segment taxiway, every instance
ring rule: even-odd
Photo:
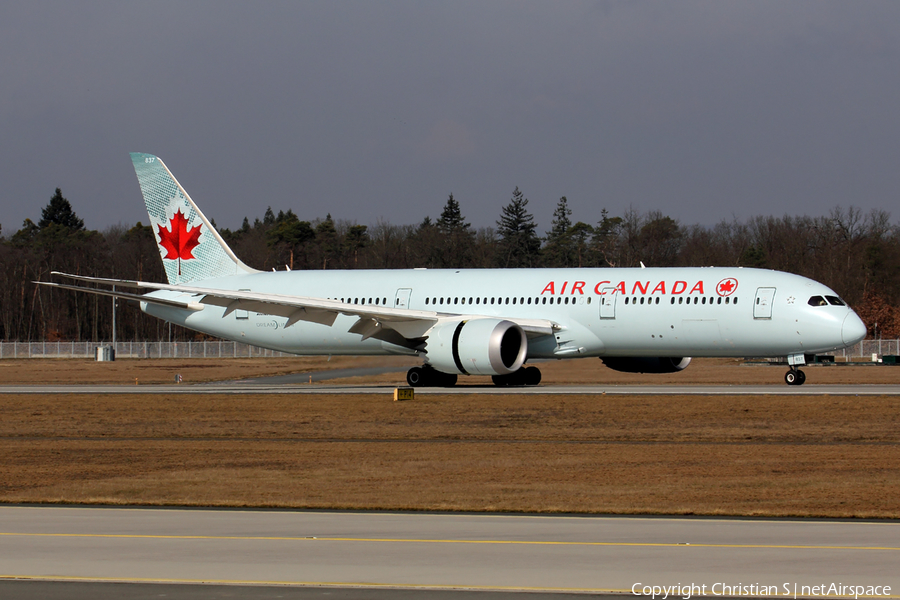
[[[896,568],[900,555],[900,522],[801,521],[744,519],[389,513],[241,510],[39,507],[0,506],[0,577],[39,580],[277,585],[447,590],[468,589],[503,591],[630,593],[634,585],[706,585],[707,596],[723,585],[773,585],[780,589],[833,583],[890,586],[895,599],[900,591],[900,575]]]

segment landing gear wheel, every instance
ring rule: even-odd
[[[524,371],[523,375],[524,375],[523,379],[526,386],[534,386],[538,385],[541,381],[542,377],[541,371],[536,367],[527,367]]]
[[[407,373],[407,383],[413,387],[452,387],[456,385],[458,378],[456,374],[449,374],[438,371],[427,365],[423,367],[412,367]]]
[[[496,387],[505,387],[511,384],[510,381],[510,375],[492,375],[492,381]]]
[[[438,373],[440,376],[434,384],[435,386],[446,387],[452,387],[456,385],[458,378],[459,377],[455,374]]]
[[[805,373],[798,369],[790,369],[785,375],[785,382],[789,385],[801,385],[805,382],[806,378]]]
[[[420,367],[414,367],[409,369],[407,373],[407,381],[410,386],[415,387],[425,387],[425,375],[424,370]]]

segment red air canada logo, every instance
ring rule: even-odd
[[[719,282],[716,287],[716,291],[719,296],[729,296],[733,294],[736,290],[738,286],[738,281],[734,278],[727,278]]]
[[[160,246],[167,251],[164,259],[178,260],[179,275],[181,275],[181,260],[188,260],[197,258],[191,252],[199,244],[200,226],[198,225],[188,230],[188,222],[180,208],[169,221],[169,230],[157,224],[160,240]]]

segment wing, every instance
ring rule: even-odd
[[[87,277],[55,272],[51,274],[89,283],[111,286],[113,290],[43,282],[34,283],[62,288],[197,311],[207,306],[225,307],[223,318],[236,310],[243,310],[287,318],[285,328],[302,321],[333,326],[338,315],[356,316],[357,320],[347,331],[359,334],[363,340],[373,337],[396,343],[398,334],[410,346],[417,345],[438,322],[474,318],[482,315],[401,309],[384,306],[351,304],[330,299],[258,292],[225,290],[187,285],[172,285],[138,281]],[[548,320],[511,318],[504,317],[520,326],[529,337],[552,335],[560,326]],[[162,298],[152,294],[136,294],[117,291],[114,287],[119,287],[178,292],[185,295],[184,299]]]

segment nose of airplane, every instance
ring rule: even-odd
[[[866,337],[867,330],[865,325],[855,312],[851,311],[845,318],[842,325],[842,339],[844,344],[851,345],[860,341]]]

